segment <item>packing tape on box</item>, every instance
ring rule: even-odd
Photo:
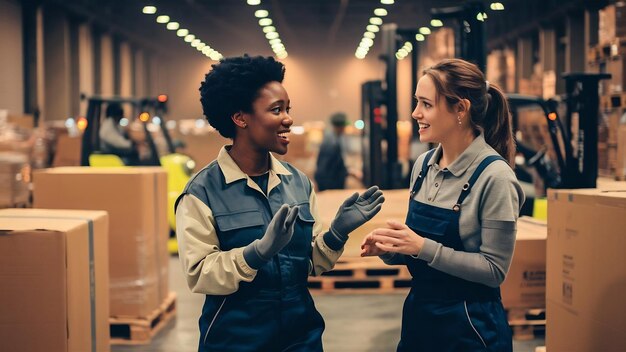
[[[75,220],[86,221],[88,228],[89,254],[89,271],[90,293],[91,328],[91,348],[92,352],[96,352],[96,317],[95,319],[96,311],[95,288],[95,276],[94,253],[94,233],[93,220],[88,218],[70,216],[66,217],[60,216],[18,216],[14,215],[8,216],[4,216],[0,215],[0,218],[23,218],[30,219],[34,218],[41,219],[50,219]]]

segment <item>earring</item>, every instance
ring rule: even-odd
[[[247,123],[243,123],[242,126],[242,128],[246,128],[247,127]]]
[[[458,124],[459,125],[461,125],[462,124],[461,117],[460,115],[457,116]]]

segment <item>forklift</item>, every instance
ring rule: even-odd
[[[118,155],[102,153],[99,133],[104,110],[102,106],[114,103],[132,106],[132,116],[138,119],[141,123],[149,153],[149,157],[141,161],[142,166],[161,166],[166,170],[168,177],[168,220],[170,227],[170,239],[168,243],[168,251],[172,254],[177,254],[177,243],[175,237],[176,226],[174,208],[175,201],[182,191],[191,177],[196,164],[189,156],[175,152],[176,148],[166,127],[165,117],[167,97],[163,94],[155,98],[144,98],[106,97],[99,96],[83,97],[88,103],[86,118],[87,123],[82,138],[81,165],[95,167],[129,167]],[[157,116],[161,119],[159,124],[166,146],[166,152],[161,155],[147,124]]]

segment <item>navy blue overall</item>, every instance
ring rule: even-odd
[[[412,276],[411,289],[403,308],[401,339],[397,351],[464,351],[512,351],[511,333],[501,301],[499,288],[493,288],[456,277],[430,267],[425,261],[405,255],[405,261]],[[459,220],[463,202],[481,173],[491,162],[504,159],[498,156],[489,156],[483,160],[463,188],[456,204],[452,209],[441,208],[418,202],[412,198],[419,191],[428,171],[428,162],[435,150],[431,150],[426,156],[412,189],[406,223],[415,233],[458,251],[465,251],[459,232]]]
[[[282,163],[293,175],[278,175],[282,182],[272,190],[268,196],[248,186],[244,178],[226,185],[222,171],[215,161],[193,179],[182,194],[192,194],[207,204],[213,212],[221,251],[227,251],[245,246],[262,237],[271,219],[282,204],[298,204],[300,208],[292,240],[280,253],[258,270],[256,277],[250,282],[241,282],[238,291],[226,296],[207,295],[200,320],[200,336],[199,351],[238,351],[322,351],[321,336],[325,326],[321,316],[315,307],[307,286],[312,250],[312,229],[314,222],[309,203],[311,184],[307,177],[289,164]]]

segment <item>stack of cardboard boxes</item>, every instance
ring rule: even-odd
[[[38,209],[0,209],[0,302],[0,343],[2,351],[109,351],[109,296],[108,215],[102,211],[45,210]]]
[[[546,346],[548,351],[626,351],[626,302],[623,298],[626,287],[626,257],[624,253],[626,246],[626,186],[622,182],[596,189],[566,190],[553,190],[549,192],[547,258],[547,325]]]
[[[110,217],[109,247],[110,269],[110,313],[112,317],[145,317],[158,308],[168,295],[168,272],[169,258],[167,250],[167,241],[169,237],[169,229],[167,221],[167,173],[159,167],[112,168],[61,167],[35,172],[33,176],[33,200],[35,208],[60,209],[83,209],[104,210],[108,212]]]

